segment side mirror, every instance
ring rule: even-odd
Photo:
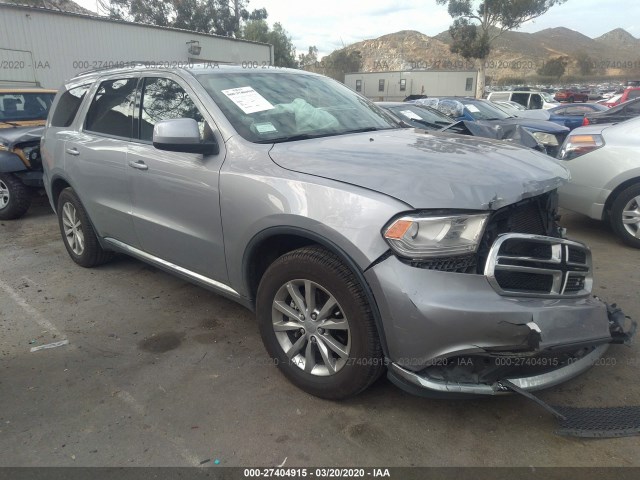
[[[201,141],[198,124],[193,118],[180,118],[178,119],[170,119],[161,121],[155,124],[153,132],[153,143],[154,147],[160,150],[190,153],[198,153],[206,155],[219,154],[219,144],[214,140]]]

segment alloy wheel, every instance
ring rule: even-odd
[[[8,187],[4,181],[0,180],[0,210],[6,208],[8,205],[10,201],[10,192]]]
[[[275,296],[272,306],[272,326],[277,340],[290,362],[305,372],[315,376],[326,376],[336,374],[346,365],[351,348],[351,334],[348,321],[334,296],[323,286],[306,279],[295,279],[281,286]]]
[[[76,255],[80,256],[84,251],[85,240],[81,222],[77,211],[74,205],[67,201],[63,206],[63,216],[62,220],[64,229],[64,235],[69,246]]]
[[[637,238],[640,238],[640,195],[630,199],[623,209],[622,214],[622,222],[625,229],[628,233]]]

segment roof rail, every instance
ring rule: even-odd
[[[118,69],[129,68],[138,66],[142,66],[150,62],[137,61],[133,61],[121,62],[115,61],[113,62],[103,62],[107,65],[77,73],[73,78],[76,78],[88,75],[96,72],[108,70],[113,69]]]

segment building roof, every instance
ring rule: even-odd
[[[60,15],[70,17],[76,17],[88,20],[116,23],[136,27],[150,28],[187,33],[195,35],[217,38],[244,43],[250,43],[260,45],[270,46],[270,44],[250,40],[238,39],[215,34],[206,33],[172,27],[160,26],[115,19],[95,14],[87,14],[65,11],[42,7],[12,3],[5,3],[0,0],[0,8],[6,8],[30,11],[36,11],[42,13]]]

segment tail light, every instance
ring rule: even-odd
[[[585,116],[583,119],[582,124],[582,126],[586,126],[590,124],[590,123],[589,119]]]

